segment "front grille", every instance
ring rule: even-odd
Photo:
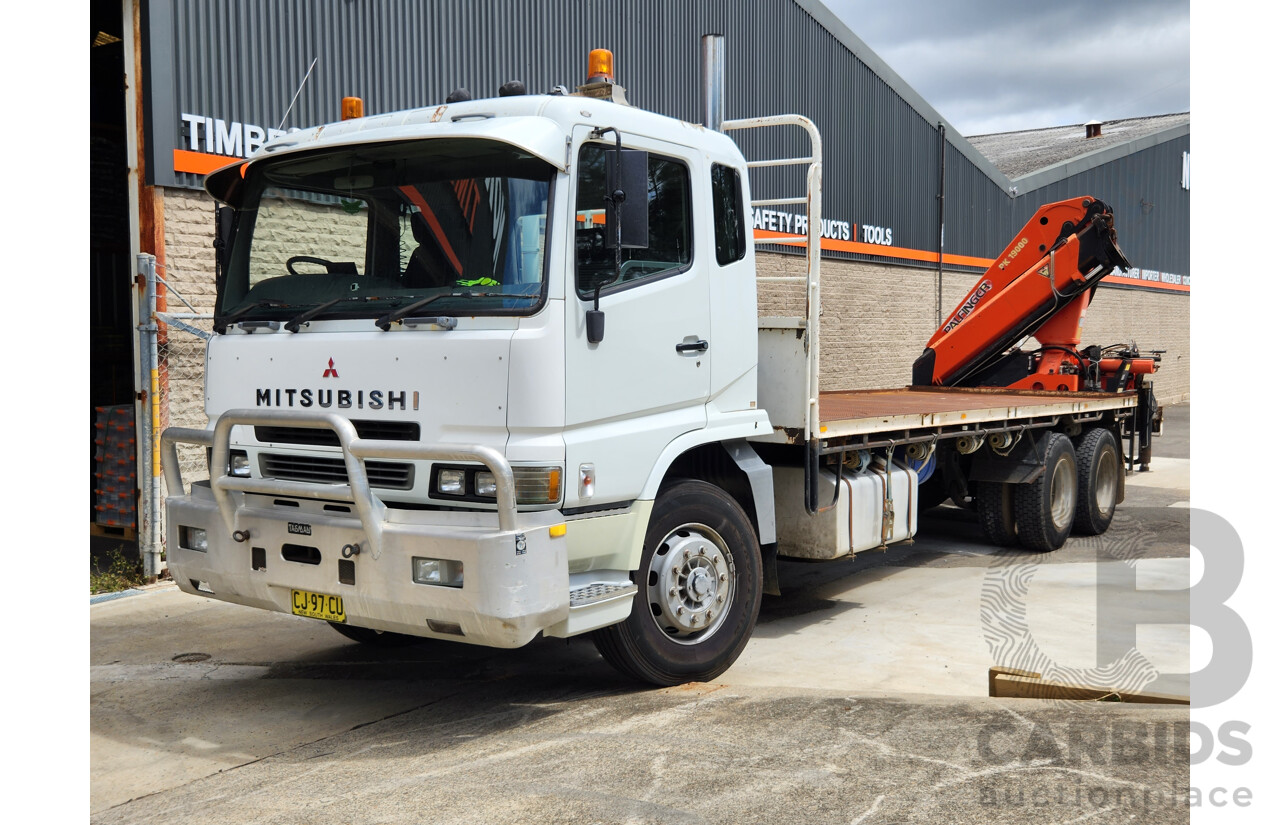
[[[260,459],[260,470],[263,477],[314,483],[349,483],[344,461],[339,458],[269,454],[261,454]],[[414,482],[414,464],[376,461],[366,461],[365,466],[371,486],[388,489],[411,490]]]
[[[314,446],[339,446],[339,439],[335,432],[327,428],[315,428],[272,426],[254,426],[255,437],[259,442],[266,443],[292,444]],[[359,437],[365,439],[408,441],[420,441],[420,424],[415,422],[369,420],[351,420]]]

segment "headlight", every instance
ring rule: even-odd
[[[437,466],[433,470],[435,492],[469,501],[494,502],[499,491],[494,472],[483,467]],[[562,469],[557,466],[542,466],[536,467],[519,466],[511,468],[515,484],[514,493],[517,505],[545,505],[559,503],[562,490]]]
[[[439,473],[437,483],[437,491],[443,494],[461,496],[465,494],[465,481],[466,471],[459,469],[442,469]]]
[[[247,452],[243,450],[230,450],[226,473],[231,476],[245,478],[250,477],[251,473]],[[206,448],[206,462],[212,476],[212,448]]]

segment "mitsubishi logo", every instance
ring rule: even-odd
[[[322,377],[326,378],[330,377],[337,378],[338,374],[334,365],[334,361],[331,357],[328,361],[328,367],[324,372]]]

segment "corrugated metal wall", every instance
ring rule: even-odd
[[[824,217],[893,229],[893,246],[932,251],[938,250],[939,139],[937,128],[793,0],[617,0],[540,0],[518,3],[501,0],[148,0],[146,12],[148,26],[150,175],[156,184],[199,187],[199,176],[172,173],[171,151],[186,147],[181,114],[186,113],[273,128],[279,125],[313,58],[320,59],[288,118],[287,126],[307,126],[338,119],[340,98],[359,94],[369,114],[441,103],[455,87],[466,86],[476,97],[493,96],[504,81],[520,78],[532,93],[583,82],[587,51],[601,47],[615,51],[618,77],[633,104],[686,120],[700,120],[699,36],[712,32],[725,34],[728,118],[797,111],[815,120],[822,132],[825,148]],[[994,257],[1018,225],[1016,215],[1031,210],[1007,195],[1004,177],[978,167],[957,148],[958,135],[950,134],[946,160],[946,253]],[[798,130],[744,139],[748,158],[807,154]],[[757,195],[781,194],[776,174],[756,178]],[[836,252],[836,257],[869,258]]]
[[[1183,153],[1190,152],[1190,139],[1188,135],[1162,143],[1035,190],[1028,199],[1018,198],[1018,220],[1025,221],[1039,204],[1089,194],[1112,206],[1121,247],[1134,266],[1189,276],[1190,191],[1182,187]]]

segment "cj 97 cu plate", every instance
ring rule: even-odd
[[[314,593],[301,590],[291,590],[291,608],[293,614],[333,622],[346,623],[345,609],[341,597]]]

